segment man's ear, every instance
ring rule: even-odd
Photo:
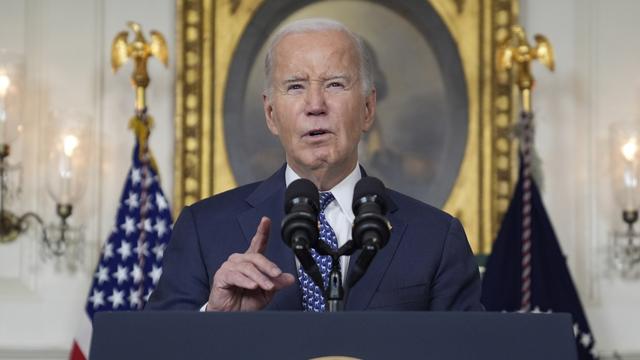
[[[268,128],[272,134],[278,136],[278,131],[273,114],[273,106],[270,99],[265,92],[263,94],[263,109],[265,114],[266,124]]]
[[[372,88],[371,92],[365,97],[365,112],[364,116],[363,131],[368,131],[371,127],[375,119],[376,103],[376,89]]]

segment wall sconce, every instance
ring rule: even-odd
[[[610,248],[610,253],[613,264],[623,277],[630,278],[637,278],[640,274],[640,234],[634,227],[639,218],[640,198],[640,127],[636,124],[613,124],[611,134],[612,174],[613,188],[620,215],[626,225],[626,229],[613,231],[613,242]]]
[[[56,204],[56,213],[60,220],[57,224],[51,224],[47,226],[46,235],[43,239],[53,255],[62,255],[72,249],[76,252],[81,252],[81,229],[70,225],[67,219],[72,215],[74,207],[83,194],[86,186],[91,150],[89,146],[90,138],[85,128],[90,122],[89,117],[72,110],[57,110],[50,113],[51,122],[57,125],[56,129],[52,130],[53,135],[48,146],[47,171],[47,191]],[[72,258],[78,259],[78,255],[68,255]]]
[[[21,166],[17,163],[12,163],[12,145],[22,132],[22,101],[25,93],[23,83],[23,59],[21,55],[0,49],[0,243],[7,243],[15,240],[35,223],[38,227],[45,257],[59,257],[65,254],[78,261],[78,254],[69,255],[70,245],[77,249],[80,242],[79,229],[70,227],[68,220],[73,208],[72,204],[77,201],[83,190],[86,179],[88,151],[87,146],[87,137],[82,137],[83,133],[64,127],[57,131],[49,131],[50,139],[47,163],[47,185],[49,193],[56,203],[56,213],[60,220],[58,224],[47,225],[39,214],[30,211],[20,215],[9,209],[9,203],[21,194]],[[66,118],[67,112],[52,112],[51,123],[59,124],[61,120],[79,120],[76,118]]]

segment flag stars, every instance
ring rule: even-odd
[[[156,285],[162,273],[162,268],[154,265],[153,264],[152,271],[147,274],[152,278],[152,280],[153,284]]]
[[[159,238],[160,238],[167,232],[167,228],[166,223],[163,219],[159,218],[156,218],[156,223],[154,226],[154,228],[157,233]]]
[[[136,290],[132,288],[131,287],[130,292],[128,299],[131,308],[138,308],[141,304],[141,290],[139,289]]]
[[[133,168],[131,171],[131,180],[133,184],[137,184],[140,183],[142,178],[141,173],[141,169],[139,168]]]
[[[98,281],[98,284],[101,284],[109,279],[108,272],[108,268],[101,265],[99,265],[98,269],[94,275]]]
[[[592,339],[591,335],[587,333],[582,333],[582,334],[580,337],[580,343],[586,348],[587,348],[591,345]]]
[[[126,261],[127,258],[132,255],[131,252],[131,247],[130,243],[125,240],[123,240],[120,247],[117,251],[121,256],[123,261]]]
[[[89,298],[89,300],[93,305],[93,309],[97,309],[100,306],[104,305],[104,295],[102,291],[98,291],[97,289],[94,289],[92,294]]]
[[[117,267],[117,271],[112,274],[113,277],[117,279],[118,286],[119,284],[128,280],[128,272],[126,267],[119,265]]]
[[[129,192],[128,198],[123,202],[129,207],[129,211],[134,211],[132,210],[138,207],[139,207],[139,203],[138,194],[134,192]]]
[[[156,203],[158,207],[159,210],[161,211],[168,208],[168,204],[164,196],[160,193],[156,193]]]
[[[156,257],[156,259],[159,263],[163,258],[164,250],[165,250],[165,246],[162,244],[157,244],[152,250]]]
[[[112,294],[112,295],[108,297],[108,299],[112,304],[112,309],[116,309],[124,304],[124,291],[116,290],[118,289],[113,289]]]
[[[138,227],[142,229],[144,229],[145,232],[149,233],[153,232],[153,228],[152,224],[151,219],[147,218],[148,219],[145,219],[139,223],[138,222]]]
[[[141,254],[146,257],[149,256],[148,244],[149,243],[145,242],[140,243],[140,241],[136,247],[135,247],[134,251],[139,257]]]
[[[137,284],[141,282],[143,278],[143,274],[141,269],[137,264],[133,264],[133,269],[130,274],[133,279],[133,281],[136,285]]]
[[[150,176],[146,176],[144,180],[144,185],[147,189],[148,188],[154,183],[154,177]]]
[[[159,282],[162,275],[162,261],[172,227],[172,223],[169,204],[160,187],[159,178],[150,167],[136,163],[129,171],[127,182],[120,198],[115,222],[110,229],[109,239],[102,247],[100,262],[92,275],[93,287],[89,292],[85,309],[91,314],[97,311],[112,310],[116,311],[141,309]]]
[[[125,221],[121,226],[121,227],[125,232],[126,236],[130,235],[131,233],[135,232],[136,228],[135,227],[135,222],[133,218],[126,216],[125,217]]]
[[[113,258],[113,243],[109,242],[108,243],[104,245],[103,251],[104,257],[105,260],[110,259],[112,256]]]

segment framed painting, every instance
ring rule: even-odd
[[[502,216],[507,207],[514,179],[515,146],[509,136],[514,100],[509,74],[497,72],[494,65],[496,45],[507,37],[516,13],[515,0],[414,0],[392,1],[337,0],[331,1],[289,0],[178,0],[177,26],[176,139],[174,210],[216,193],[267,177],[282,165],[285,157],[277,139],[267,131],[262,106],[265,52],[271,36],[282,25],[297,19],[326,16],[342,22],[362,37],[374,60],[378,104],[375,125],[363,138],[359,147],[359,160],[369,174],[380,178],[386,185],[460,217],[476,255],[488,253]]]

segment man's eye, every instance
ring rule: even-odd
[[[298,90],[304,89],[302,88],[304,87],[300,84],[289,84],[287,87],[287,91]]]
[[[329,88],[343,88],[345,87],[343,83],[335,81],[334,82],[330,82],[328,85]]]

